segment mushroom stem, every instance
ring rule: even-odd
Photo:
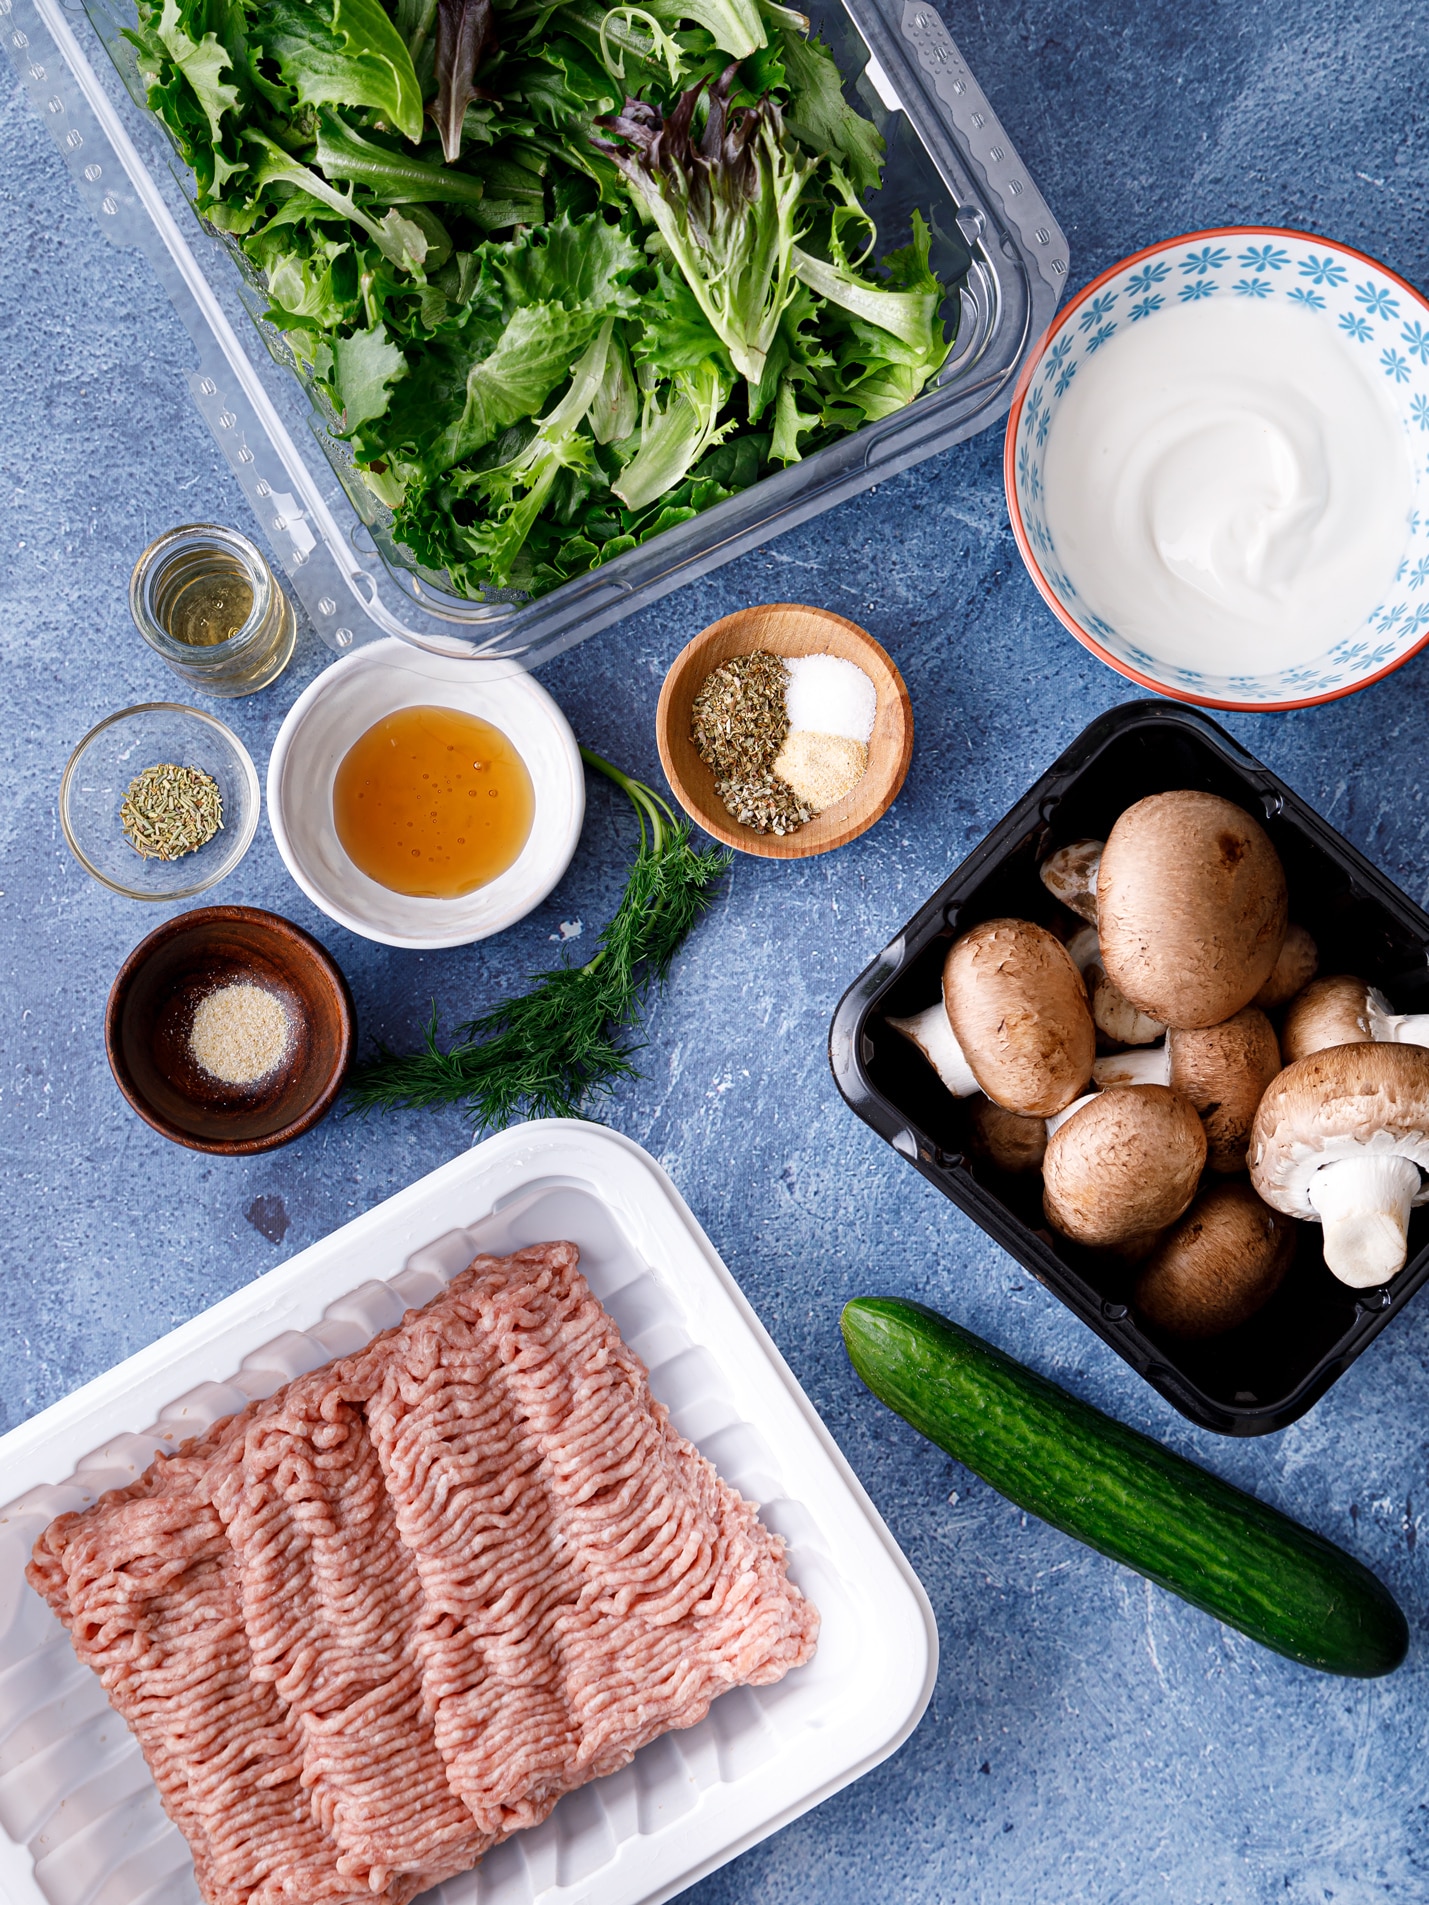
[[[901,1033],[920,1049],[948,1090],[956,1097],[969,1097],[981,1089],[969,1065],[949,1020],[945,1006],[940,1001],[922,1012],[907,1018],[888,1018],[887,1023]]]
[[[1366,1018],[1372,1039],[1377,1042],[1417,1045],[1429,1047],[1429,1014],[1396,1014],[1389,1008],[1388,1003],[1378,991],[1370,989],[1367,995]]]
[[[1165,1042],[1156,1046],[1112,1054],[1097,1060],[1093,1067],[1093,1080],[1103,1091],[1117,1086],[1152,1084],[1169,1085],[1171,1081],[1171,1056],[1169,1045]]]
[[[1047,1136],[1049,1139],[1080,1110],[1098,1096],[1098,1092],[1090,1092],[1079,1097],[1061,1111],[1051,1115],[1045,1120]]]
[[[1408,1157],[1364,1155],[1325,1164],[1311,1179],[1306,1192],[1324,1227],[1323,1252],[1326,1264],[1339,1280],[1355,1288],[1369,1288],[1386,1282],[1403,1267],[1407,1254],[1407,1230],[1411,1205],[1420,1188],[1420,1168]]]

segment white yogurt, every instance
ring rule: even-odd
[[[1172,665],[1222,673],[1275,670],[1312,657],[1357,627],[1390,587],[1402,555],[1413,487],[1409,452],[1391,404],[1324,320],[1295,308],[1238,299],[1179,307],[1122,330],[1082,364],[1072,387],[1053,415],[1044,464],[1046,518],[1057,556],[1084,602],[1127,638]]]

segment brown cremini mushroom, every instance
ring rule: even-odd
[[[1170,1026],[1193,1029],[1219,1024],[1250,1003],[1272,973],[1286,933],[1287,895],[1283,867],[1264,829],[1244,810],[1215,794],[1188,790],[1146,797],[1122,812],[1103,849],[1096,876],[1097,920],[1104,967],[1110,980],[1135,1007]]]
[[[954,1096],[967,1097],[980,1090],[998,1106],[1022,1116],[1040,1118],[1065,1108],[1087,1085],[1095,1052],[1095,1034],[1082,977],[1062,944],[1046,929],[1021,919],[995,919],[973,928],[951,946],[943,967],[943,1002],[915,1015],[886,1021],[918,1047]]]
[[[1057,850],[1039,868],[1039,876],[1049,892],[1071,910],[1094,926],[1097,919],[1096,875],[1104,843],[1097,840],[1083,839]]]
[[[1106,1039],[1120,1045],[1137,1046],[1149,1044],[1161,1037],[1167,1028],[1131,1005],[1107,977],[1101,957],[1099,941],[1094,927],[1086,926],[1067,941],[1067,950],[1083,975],[1096,1028]]]
[[[1318,948],[1313,938],[1305,928],[1293,922],[1288,925],[1281,950],[1269,976],[1252,1002],[1263,1010],[1273,1010],[1295,998],[1314,978],[1318,968]]]
[[[972,1106],[969,1113],[969,1147],[978,1159],[1009,1175],[1031,1174],[1040,1170],[1047,1143],[1047,1120],[1023,1116],[1006,1110],[982,1096]]]
[[[1158,1231],[1181,1216],[1193,1198],[1206,1158],[1206,1140],[1201,1121],[1188,1100],[1163,1085],[1118,1087],[1090,1096],[1052,1131],[1043,1163],[1045,1214],[1053,1229],[1081,1244],[1106,1249]]]
[[[1284,1021],[1281,1043],[1286,1064],[1333,1046],[1370,1042],[1429,1045],[1429,1014],[1395,1014],[1384,995],[1351,975],[1336,975],[1315,980],[1291,1003]]]
[[[1263,1012],[1252,1005],[1216,1027],[1169,1031],[1162,1046],[1097,1059],[1092,1074],[1100,1087],[1145,1083],[1168,1085],[1190,1100],[1200,1116],[1207,1132],[1209,1169],[1222,1175],[1244,1170],[1251,1129],[1262,1095],[1281,1069],[1280,1049],[1273,1028]]]
[[[985,1094],[1003,1108],[1025,1116],[1046,1116],[1061,1110],[1082,1092],[1090,1077],[1095,1051],[1095,1035],[1082,977],[1062,944],[1048,930],[1024,920],[1004,918],[986,921],[967,932],[950,949],[943,971],[943,996],[949,1022],[968,1065]]]
[[[1296,1233],[1293,1221],[1265,1204],[1247,1183],[1237,1180],[1210,1186],[1198,1196],[1188,1212],[1162,1240],[1137,1281],[1134,1302],[1154,1326],[1183,1339],[1199,1339],[1223,1333],[1245,1321],[1267,1302],[1281,1283],[1295,1252]]]
[[[1322,1225],[1324,1260],[1335,1277],[1354,1287],[1373,1287],[1396,1275],[1406,1260],[1409,1210],[1429,1197],[1429,1050],[1416,1045],[1364,1041],[1320,1050],[1289,1065],[1268,1088],[1255,1118],[1249,1154],[1250,1181],[1264,1201],[1288,1215]]]

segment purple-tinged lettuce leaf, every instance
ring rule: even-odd
[[[466,107],[482,95],[475,82],[475,74],[494,42],[492,0],[438,0],[435,43],[436,100],[427,108],[440,134],[445,162],[451,166],[460,156]]]
[[[727,104],[737,68],[731,64],[710,92],[706,124],[696,140],[692,128],[703,85],[686,91],[667,117],[650,103],[629,98],[620,114],[597,123],[621,142],[601,141],[658,231],[711,327],[727,348],[737,373],[757,385],[782,315],[794,292],[793,252],[799,232],[799,201],[814,168],[783,141],[779,111],[771,98],[731,113]]]

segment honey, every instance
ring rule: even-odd
[[[535,793],[524,761],[504,732],[476,716],[451,707],[419,706],[402,709],[373,724],[351,747],[338,767],[333,790],[333,818],[341,845],[361,871],[389,890],[413,897],[456,898],[493,881],[516,861],[531,830]]]

